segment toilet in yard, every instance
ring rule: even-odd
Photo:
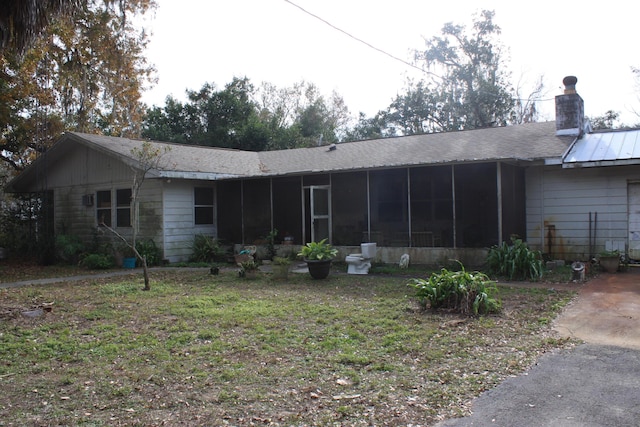
[[[376,243],[361,243],[361,253],[357,253],[346,256],[345,261],[348,266],[347,274],[368,274],[373,259],[375,258],[377,249],[376,247]]]

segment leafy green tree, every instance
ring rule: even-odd
[[[360,112],[356,124],[350,128],[346,130],[345,134],[344,141],[354,141],[370,139],[375,139],[393,136],[395,136],[394,129],[387,125],[388,117],[385,111],[380,111],[371,118],[367,118],[363,112]]]
[[[220,91],[214,84],[206,83],[199,91],[187,90],[187,102],[181,103],[170,97],[166,101],[165,107],[155,107],[148,109],[143,128],[143,136],[155,140],[258,151],[299,147],[316,145],[321,138],[325,142],[335,142],[348,117],[348,111],[341,97],[334,93],[326,102],[315,85],[302,82],[290,88],[279,89],[271,84],[263,83],[259,90],[255,88],[248,78],[235,78]]]
[[[448,23],[443,26],[441,36],[436,36],[426,40],[426,49],[415,53],[416,61],[422,65],[429,77],[422,81],[409,83],[405,93],[398,95],[389,107],[387,113],[387,125],[392,133],[415,134],[482,128],[507,125],[516,115],[514,109],[516,102],[509,81],[510,74],[504,70],[502,46],[496,41],[501,29],[493,22],[494,12],[484,10],[474,20],[470,31],[464,26]]]
[[[607,110],[604,115],[589,118],[593,130],[613,129],[618,128],[617,123],[619,119],[619,113],[612,110]]]

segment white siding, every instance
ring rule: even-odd
[[[559,167],[531,168],[527,171],[526,180],[527,204],[527,240],[532,247],[539,249],[557,259],[574,260],[585,260],[603,250],[607,240],[628,240],[627,181],[640,179],[640,168],[631,166],[575,169],[563,169]],[[591,212],[591,239],[595,236],[595,246],[590,249],[589,216]]]
[[[180,262],[188,260],[192,252],[192,248],[195,235],[202,234],[217,237],[217,230],[215,217],[213,226],[194,226],[194,187],[214,186],[208,182],[171,180],[173,181],[164,183],[163,199],[165,256],[170,262]]]

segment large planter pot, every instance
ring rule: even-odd
[[[600,265],[605,271],[609,273],[613,273],[617,272],[618,269],[620,264],[620,257],[618,256],[613,256],[609,257],[600,257],[599,261]]]
[[[136,258],[134,257],[124,257],[122,263],[123,268],[132,269],[134,269],[136,266]]]
[[[309,271],[310,275],[315,279],[323,279],[327,278],[330,272],[331,267],[332,263],[332,260],[304,260],[307,264]]]

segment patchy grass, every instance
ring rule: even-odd
[[[501,315],[473,318],[419,311],[406,278],[335,275],[324,281],[311,280],[307,274],[294,274],[287,282],[273,280],[266,274],[255,280],[240,280],[235,271],[224,271],[218,277],[195,271],[154,271],[151,291],[142,291],[142,277],[102,279],[54,285],[0,290],[0,385],[4,393],[0,406],[0,426],[71,425],[83,426],[186,425],[431,425],[442,419],[467,414],[471,398],[501,382],[505,377],[523,372],[543,353],[572,343],[555,339],[548,324],[574,293],[524,287],[500,287],[504,310]],[[53,310],[35,318],[26,318],[20,312],[42,306],[53,302]]]

